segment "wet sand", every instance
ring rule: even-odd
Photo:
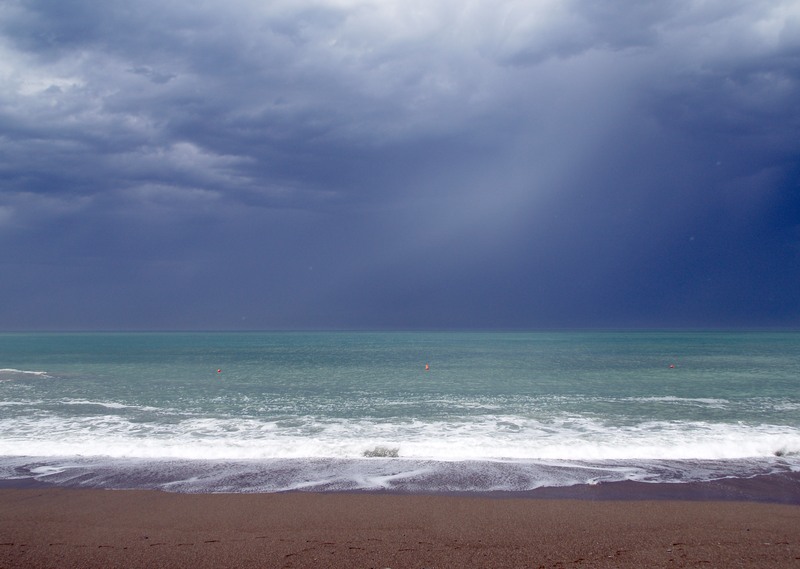
[[[460,496],[312,493],[264,494],[179,494],[142,490],[86,490],[29,488],[0,489],[0,568],[109,568],[113,567],[238,568],[442,568],[693,567],[800,567],[800,505],[737,501],[711,501],[500,498]]]

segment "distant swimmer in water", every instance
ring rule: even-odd
[[[425,367],[425,371],[429,371],[430,369],[429,363],[428,365],[426,362]]]

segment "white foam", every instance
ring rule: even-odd
[[[800,410],[800,403],[797,402],[779,401],[770,404],[771,409],[775,411],[782,412],[787,412],[796,411]]]
[[[18,379],[31,376],[46,378],[51,377],[44,371],[38,371],[24,370],[12,368],[0,368],[0,380],[7,379]]]
[[[31,474],[42,476],[47,476],[55,474],[60,474],[68,469],[64,466],[39,466],[28,469]]]
[[[103,407],[109,409],[132,409],[157,412],[164,412],[166,409],[149,406],[135,405],[130,405],[112,401],[99,401],[83,399],[64,399],[59,402],[60,404],[67,405],[85,405]]]
[[[623,401],[645,402],[666,403],[671,403],[683,405],[700,406],[723,409],[731,402],[727,400],[715,398],[688,398],[672,396],[652,396],[650,397],[633,397],[621,399]]]
[[[34,416],[0,419],[0,455],[21,456],[61,456],[65,455],[199,459],[253,459],[360,458],[375,448],[396,449],[400,458],[445,461],[474,460],[711,460],[800,455],[800,429],[788,426],[655,421],[621,426],[610,426],[592,418],[564,417],[543,423],[527,417],[498,415],[465,421],[429,421],[413,420],[397,423],[366,419],[356,420],[330,419],[321,421],[309,416],[293,417],[289,420],[273,420],[191,417],[175,422],[133,421],[118,415],[73,416],[68,418],[38,413]]]

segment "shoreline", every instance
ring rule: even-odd
[[[97,456],[11,457],[0,457],[0,488],[43,484],[66,488],[147,489],[181,493],[274,493],[298,491],[514,497],[576,498],[598,500],[636,498],[694,500],[739,500],[799,504],[800,500],[800,457],[698,461],[643,460],[582,462],[578,461],[519,461],[465,460],[442,461],[400,458],[216,459],[126,458]]]
[[[793,505],[800,505],[800,472],[787,472],[778,474],[760,475],[744,478],[732,477],[700,482],[659,482],[617,481],[565,486],[551,486],[521,491],[448,491],[413,492],[402,490],[379,489],[371,490],[300,490],[273,492],[242,491],[202,492],[172,492],[161,489],[134,485],[126,487],[111,487],[60,485],[30,477],[0,479],[0,490],[48,489],[85,490],[95,489],[128,491],[137,490],[149,490],[180,494],[240,494],[244,495],[267,494],[321,494],[458,497],[465,498],[559,500],[604,501],[633,501],[746,502]]]
[[[61,488],[0,488],[0,567],[30,568],[49,567],[165,567],[201,569],[207,567],[300,567],[416,569],[442,567],[668,567],[693,566],[796,567],[800,561],[800,506],[737,501],[607,500],[512,497],[408,495],[361,493],[185,494],[146,490],[92,490]]]

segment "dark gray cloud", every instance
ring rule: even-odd
[[[800,322],[800,49],[800,8],[795,1],[625,2],[607,6],[591,1],[496,2],[336,0],[201,2],[8,1],[0,4],[0,271],[0,328],[240,328],[375,327],[794,326]]]

